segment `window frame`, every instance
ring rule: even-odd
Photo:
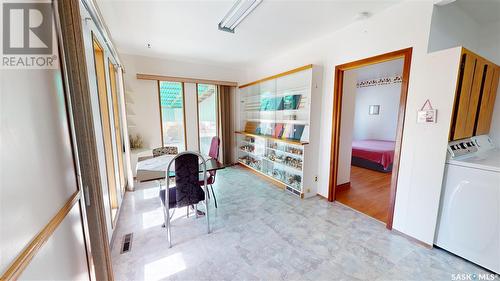
[[[161,82],[181,83],[182,100],[183,122],[182,121],[183,126],[184,140],[184,150],[182,151],[187,151],[187,142],[186,123],[185,102],[185,84],[184,82],[180,82],[164,80],[157,80],[157,86],[158,92],[157,90],[158,100],[158,105],[160,120],[160,131],[161,147],[165,147],[164,137],[163,130],[163,118],[161,102],[161,87],[160,89]]]

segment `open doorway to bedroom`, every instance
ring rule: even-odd
[[[411,49],[407,49],[343,65],[336,67],[332,145],[332,156],[334,164],[331,168],[330,188],[329,201],[334,200],[372,217],[386,224],[388,228],[392,228],[392,219],[396,188],[398,168],[408,83]]]

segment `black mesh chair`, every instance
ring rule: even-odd
[[[204,201],[206,207],[206,211],[205,215],[207,220],[207,233],[210,233],[209,215],[208,206],[208,189],[207,191],[206,162],[202,155],[196,152],[191,152],[187,151],[176,155],[169,163],[166,172],[167,177],[165,189],[160,189],[160,198],[162,202],[164,214],[165,224],[167,231],[167,238],[169,243],[169,247],[171,247],[170,209],[173,209],[187,207],[189,216],[189,207],[194,205],[196,217],[198,217],[197,203]],[[168,176],[171,167],[175,160],[175,186],[170,189],[170,181],[168,180]],[[199,182],[200,164],[205,175],[203,189],[200,186]],[[201,165],[199,160],[201,157]],[[168,205],[164,203],[168,201]]]

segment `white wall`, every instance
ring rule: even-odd
[[[413,47],[413,51],[401,162],[395,213],[394,228],[426,243],[432,244],[435,228],[444,167],[447,140],[459,57],[457,49],[437,53],[432,56],[427,55],[428,40],[433,6],[431,2],[419,1],[406,1],[368,19],[349,26],[322,38],[306,43],[302,46],[270,61],[263,62],[255,66],[251,72],[250,81],[310,63],[322,65],[324,69],[321,106],[322,131],[319,148],[323,153],[319,154],[319,174],[318,193],[324,196],[328,196],[328,189],[330,160],[333,93],[333,70],[336,65],[408,47]],[[427,98],[430,98],[434,107],[438,109],[438,123],[425,125],[416,124],[416,110],[421,107]]]
[[[471,17],[468,11],[461,9],[456,2],[443,6],[435,6],[432,17],[428,51],[432,52],[453,47],[463,46],[500,65],[500,31],[500,21],[484,23],[477,22],[479,19]]]
[[[496,21],[498,22],[493,22],[485,25],[481,25],[479,32],[480,36],[479,40],[479,54],[492,61],[498,65],[500,65],[500,21]]]
[[[229,68],[219,65],[213,65],[197,64],[190,62],[182,62],[163,59],[123,54],[120,56],[125,69],[125,85],[127,96],[131,98],[133,104],[127,104],[127,111],[133,110],[135,116],[127,116],[128,120],[136,124],[136,126],[129,126],[129,134],[135,135],[140,134],[143,139],[145,147],[153,148],[161,146],[160,117],[158,102],[158,86],[156,81],[140,80],[136,79],[136,73],[163,75],[168,76],[230,81],[241,81],[245,76],[245,71],[237,69]],[[198,149],[197,119],[196,104],[196,89],[194,84],[185,83],[186,119],[186,127],[188,142],[188,149]]]
[[[481,33],[480,42],[480,47],[479,54],[480,54],[494,62],[498,65],[500,65],[500,21],[481,26],[480,35]],[[495,101],[494,111],[493,116],[492,123],[490,129],[490,136],[493,140],[497,147],[500,147],[500,100],[499,93],[500,95],[500,90],[497,90],[497,97]]]
[[[474,52],[478,52],[480,44],[479,43],[481,37],[480,34],[480,25],[459,7],[454,3],[443,6],[435,6],[433,11],[430,34],[429,41],[428,51],[432,52],[459,46],[464,46]]]
[[[356,92],[354,120],[353,140],[371,139],[393,141],[396,139],[399,104],[401,92],[401,83],[358,88]],[[379,115],[369,115],[369,105],[380,105]]]

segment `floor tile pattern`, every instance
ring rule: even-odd
[[[153,183],[137,184],[135,192],[127,192],[120,213],[112,249],[112,255],[116,280],[340,280],[452,280],[452,274],[465,273],[488,273],[479,267],[440,249],[429,250],[401,236],[387,230],[383,224],[338,203],[330,203],[319,197],[302,200],[282,190],[243,168],[237,166],[219,171],[214,187],[220,208],[209,207],[212,233],[206,234],[206,218],[197,218],[192,214],[186,219],[186,209],[178,209],[174,215],[172,231],[173,247],[168,249],[165,229],[161,227],[163,220],[157,185]],[[120,254],[120,246],[123,235],[134,232],[131,252]]]

